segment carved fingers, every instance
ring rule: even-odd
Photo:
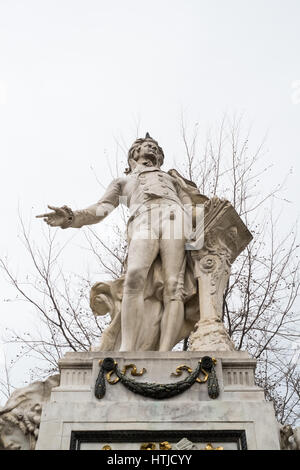
[[[44,221],[49,225],[55,227],[59,226],[62,227],[66,225],[70,218],[70,211],[73,212],[65,206],[61,207],[57,207],[49,205],[48,206],[49,209],[53,210],[53,212],[45,213],[46,214],[37,215],[36,218],[43,218]]]

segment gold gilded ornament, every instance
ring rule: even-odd
[[[208,443],[205,448],[206,449],[201,449],[204,450],[223,450],[225,449],[221,446],[217,447],[214,448],[212,444],[210,443]]]
[[[164,441],[159,444],[159,449],[162,450],[171,450],[172,448],[171,444],[167,441]]]
[[[182,371],[185,370],[190,373],[192,373],[192,369],[189,366],[185,365],[181,365],[177,367],[175,373],[171,373],[171,376],[180,376],[182,375]]]
[[[150,443],[145,443],[141,444],[140,449],[141,450],[156,450],[156,444],[152,442],[148,442]]]
[[[135,364],[128,364],[130,365],[125,365],[122,370],[122,374],[126,375],[127,370],[131,368],[131,375],[134,376],[139,376],[143,375],[146,371],[146,369],[144,368],[139,372],[138,373],[137,368]]]

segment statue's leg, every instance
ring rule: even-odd
[[[160,253],[162,261],[162,265],[164,281],[164,310],[161,325],[161,333],[159,351],[170,351],[179,340],[181,336],[181,332],[184,324],[184,304],[182,298],[182,290],[184,278],[185,264],[185,251],[184,247],[185,243],[185,239],[171,240],[160,240]]]
[[[144,290],[145,284],[149,270],[159,251],[159,239],[132,239],[129,246],[128,257],[128,267],[125,278],[123,296],[121,316],[121,323],[122,339],[120,351],[134,351],[137,347],[136,343],[139,335],[140,329],[143,328],[142,321],[144,310]]]
[[[154,297],[152,297],[144,300],[144,313],[142,316],[142,327],[139,332],[138,339],[136,344],[137,350],[142,351],[158,351],[159,347],[161,321],[163,310],[163,306],[161,301]]]

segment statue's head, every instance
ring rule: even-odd
[[[37,428],[37,424],[30,421],[29,417],[21,410],[16,409],[8,412],[0,416],[0,450],[25,450],[34,449],[36,441],[35,431]]]
[[[42,405],[49,400],[52,388],[58,386],[60,376],[56,374],[43,381],[37,381],[30,384],[23,388],[15,390],[9,398],[5,406],[0,409],[0,450],[6,449],[13,450],[22,449],[20,450],[34,449],[38,435],[41,417]]]
[[[147,132],[145,138],[140,138],[135,141],[129,150],[128,155],[128,163],[129,167],[125,171],[127,174],[131,172],[133,168],[135,162],[142,160],[144,161],[149,160],[153,166],[161,167],[163,163],[164,159],[164,154],[162,149],[154,139]]]

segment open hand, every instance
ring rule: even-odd
[[[63,228],[65,228],[70,225],[69,221],[72,221],[72,211],[68,208],[66,206],[60,207],[56,207],[48,205],[48,208],[54,211],[55,212],[51,212],[35,216],[38,218],[43,218],[44,221],[49,225],[53,227],[57,227],[59,226]]]

